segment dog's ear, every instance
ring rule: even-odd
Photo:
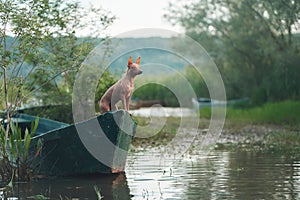
[[[132,66],[132,57],[130,56],[128,60],[128,68],[131,64]]]
[[[136,61],[136,65],[137,63],[139,66],[140,62],[140,57],[138,57]]]

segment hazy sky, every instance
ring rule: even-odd
[[[105,9],[111,11],[117,18],[112,26],[108,28],[108,33],[112,36],[117,36],[118,34],[133,30],[133,29],[150,28],[162,28],[180,32],[180,28],[175,28],[171,26],[169,22],[168,22],[163,18],[163,14],[165,14],[165,11],[168,6],[168,2],[172,1],[170,0],[111,0],[80,0],[84,6],[90,3],[93,5],[101,6]]]

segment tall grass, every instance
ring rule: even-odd
[[[300,125],[300,101],[282,101],[284,102],[268,103],[258,107],[248,108],[237,108],[231,107],[227,108],[226,119],[232,121],[258,124],[263,123],[273,124],[286,125],[284,124],[291,125]],[[211,108],[204,108],[200,110],[200,118],[210,118],[211,114]]]
[[[19,127],[17,122],[13,122],[11,121],[9,125],[0,124],[0,183],[0,187],[3,187],[7,185],[11,185],[12,181],[16,180],[17,177],[18,181],[29,181],[31,173],[30,166],[31,163],[34,158],[29,158],[29,149],[30,151],[31,140],[34,136],[36,132],[39,121],[38,116],[35,121],[31,123],[30,129],[26,128],[25,132],[21,130],[21,127]],[[37,147],[37,153],[41,150],[42,147],[40,142]],[[5,133],[9,130],[9,138]]]

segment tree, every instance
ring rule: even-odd
[[[296,88],[300,83],[298,67],[300,63],[299,48],[299,37],[295,34],[298,27],[300,12],[300,2],[292,0],[266,0],[262,1],[258,0],[230,0],[226,1],[214,0],[202,0],[185,3],[176,4],[170,4],[169,11],[165,16],[168,20],[174,24],[179,24],[185,28],[186,33],[201,43],[214,58],[222,74],[227,90],[227,97],[250,96],[256,96],[257,91],[266,95],[268,100],[280,100],[288,98],[300,99],[299,88]]]
[[[12,166],[7,154],[7,141],[11,127],[11,117],[15,110],[22,105],[25,100],[35,95],[39,98],[43,99],[46,94],[55,89],[61,94],[65,93],[66,95],[61,95],[66,101],[70,102],[71,91],[70,91],[77,70],[85,57],[99,40],[97,39],[103,32],[113,21],[116,18],[108,12],[100,8],[96,8],[92,7],[88,9],[82,8],[78,2],[58,0],[3,0],[0,5],[0,16],[1,20],[0,29],[0,49],[1,53],[0,68],[0,103],[4,102],[3,108],[6,113],[7,125],[5,131],[2,125],[3,121],[1,121],[1,158],[1,166],[9,164],[12,169]],[[80,38],[76,35],[79,30],[87,30],[88,37]],[[47,99],[52,96],[58,96],[60,95],[48,95]],[[65,83],[64,87],[61,83]]]

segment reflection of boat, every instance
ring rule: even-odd
[[[105,199],[117,200],[122,199],[131,199],[130,195],[130,191],[128,186],[126,177],[125,173],[120,173],[118,174],[109,175],[101,174],[94,174],[82,176],[68,177],[52,179],[41,179],[37,181],[33,181],[29,183],[19,183],[14,186],[13,194],[9,194],[9,196],[17,197],[19,199],[26,199],[31,196],[33,200],[34,199],[42,199],[37,196],[42,196],[46,199],[99,199],[97,195],[101,195]],[[37,198],[33,198],[34,196]]]
[[[123,171],[125,166],[127,154],[130,144],[136,128],[136,124],[125,110],[119,110],[115,112],[110,112],[76,124],[67,124],[51,120],[40,118],[36,134],[31,141],[29,153],[29,158],[33,160],[31,167],[37,174],[52,175],[58,176],[61,175],[67,175],[95,173],[111,173]],[[35,116],[23,114],[17,114],[13,117],[13,121],[18,124],[23,131],[30,126],[31,122],[35,120]],[[94,157],[95,154],[91,153],[90,149],[88,149],[81,139],[89,138],[89,141],[93,141],[96,145],[95,149],[106,156],[106,163],[103,163]],[[78,126],[85,128],[83,135],[77,131]],[[38,155],[36,155],[38,143],[43,145]],[[95,128],[95,122],[99,129]]]

